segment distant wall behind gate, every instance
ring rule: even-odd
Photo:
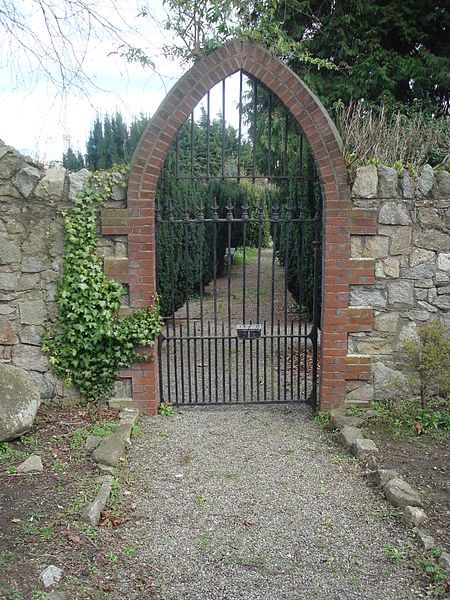
[[[348,334],[347,377],[347,402],[367,404],[391,393],[393,375],[398,377],[398,351],[404,339],[413,335],[417,325],[435,317],[450,328],[450,174],[443,171],[434,175],[432,168],[425,165],[418,179],[412,179],[406,172],[401,178],[393,168],[370,166],[359,168],[352,189],[353,208],[371,211],[376,227],[367,235],[351,235],[351,258],[373,262],[375,270],[375,285],[350,285],[350,304],[373,318],[373,331]],[[29,371],[39,387],[43,398],[63,397],[66,392],[53,376],[47,359],[39,349],[43,327],[54,317],[56,284],[62,266],[63,248],[62,211],[70,206],[70,200],[81,187],[89,172],[70,173],[57,164],[46,170],[0,142],[0,361],[16,365]],[[128,237],[120,231],[126,231],[129,221],[124,184],[114,188],[113,196],[102,212],[102,232],[97,249],[104,260],[106,272],[112,276],[123,277],[128,261]],[[117,403],[127,405],[133,402],[133,380],[124,371],[116,389]],[[129,296],[124,294],[122,311],[129,311]]]

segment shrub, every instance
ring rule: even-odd
[[[418,326],[417,331],[417,339],[406,340],[403,345],[404,361],[405,366],[409,373],[410,384],[419,392],[421,408],[425,410],[428,399],[437,396],[446,398],[450,390],[450,335],[439,322],[434,320]]]

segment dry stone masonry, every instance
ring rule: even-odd
[[[366,405],[391,394],[393,382],[404,377],[400,369],[398,350],[405,339],[414,336],[417,325],[436,318],[450,329],[450,174],[446,171],[435,172],[426,164],[416,178],[405,172],[401,175],[393,168],[372,165],[358,168],[352,190],[352,208],[376,217],[377,226],[364,236],[360,231],[351,236],[351,257],[356,268],[364,262],[375,264],[375,285],[350,285],[349,304],[362,314],[373,314],[373,332],[348,333],[348,363],[354,373],[347,382],[347,403]],[[38,387],[42,398],[64,397],[64,386],[55,380],[46,357],[42,354],[40,346],[44,327],[56,315],[55,294],[63,256],[63,213],[90,173],[85,170],[71,174],[57,162],[46,169],[0,141],[0,361],[27,370]],[[111,200],[103,210],[98,252],[104,258],[105,270],[111,276],[120,276],[128,257],[128,211],[124,181],[118,178]],[[125,372],[117,387],[118,405],[131,404],[133,389],[131,378]],[[129,295],[125,294],[123,300],[124,312],[128,311]]]
[[[80,191],[89,173],[86,169],[76,173],[70,173],[57,162],[46,169],[0,141],[0,362],[14,365],[27,371],[37,385],[42,398],[62,397],[67,393],[61,383],[55,380],[48,361],[41,351],[41,339],[44,327],[55,315],[56,308],[55,297],[57,282],[62,267],[63,249],[63,211],[69,207],[71,199]],[[126,255],[126,245],[122,236],[100,238],[99,253],[105,257]],[[122,208],[125,203],[125,188],[118,183],[113,192],[110,207]]]
[[[436,318],[450,331],[450,172],[444,171],[434,172],[430,165],[425,165],[416,179],[404,171],[401,175],[391,167],[370,165],[357,169],[352,191],[353,207],[373,210],[377,218],[377,232],[373,235],[351,236],[351,256],[375,261],[375,284],[370,286],[352,286],[350,290],[350,305],[374,307],[373,331],[369,333],[350,333],[348,341],[348,351],[350,355],[372,357],[372,376],[370,380],[359,385],[354,384],[347,390],[347,402],[368,404],[374,399],[381,399],[391,396],[396,383],[404,378],[399,357],[399,351],[404,340],[415,337],[417,325]]]

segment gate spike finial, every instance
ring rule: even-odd
[[[213,198],[212,209],[212,220],[215,221],[219,219],[218,211],[219,207],[216,197]]]
[[[227,211],[227,220],[231,221],[232,219],[233,221],[233,207],[234,209],[231,198],[229,195],[227,202],[227,207],[226,205]]]
[[[278,221],[279,219],[279,208],[278,201],[275,197],[275,200],[272,206],[272,216],[274,221]]]
[[[258,219],[261,223],[264,221],[265,213],[265,198],[263,194],[261,194],[259,205]]]
[[[249,211],[249,207],[247,199],[246,198],[242,206],[242,219],[243,221],[247,221],[249,220],[249,216],[248,211]]]
[[[198,216],[198,218],[202,221],[205,219],[204,212],[205,207],[202,199],[201,197],[197,206]]]

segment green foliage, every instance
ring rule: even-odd
[[[381,402],[374,402],[371,407],[373,414],[371,421],[377,423],[395,435],[413,436],[418,434],[415,423],[421,426],[423,435],[439,431],[450,431],[450,407],[446,400],[436,398],[429,401],[426,408],[419,407],[414,399],[391,399]]]
[[[238,266],[242,266],[244,263],[244,248],[242,247],[237,248],[233,257],[233,265]],[[250,246],[245,248],[245,264],[249,264],[252,260],[254,258],[258,255],[258,248],[252,247]]]
[[[448,114],[450,81],[448,28],[449,18],[445,1],[427,2],[420,0],[405,0],[401,3],[378,0],[344,0],[337,3],[318,0],[301,0],[289,3],[281,0],[165,0],[168,15],[165,27],[177,36],[166,52],[183,60],[189,60],[208,53],[232,37],[243,36],[251,38],[285,60],[312,88],[328,108],[341,98],[346,105],[352,100],[364,98],[367,103],[376,105],[383,101],[389,106],[417,105],[434,113]],[[147,17],[151,11],[143,10],[140,15]]]
[[[112,116],[107,114],[102,120],[97,116],[90,132],[86,145],[86,155],[85,159],[86,167],[93,171],[113,168],[114,164],[122,164],[130,162],[133,153],[145,128],[148,123],[148,117],[142,114],[133,120],[130,126],[126,125],[121,114],[117,112]],[[81,168],[82,165],[76,168]]]
[[[175,415],[175,409],[169,404],[165,402],[163,402],[159,404],[158,413],[162,416],[171,417]]]
[[[392,544],[388,543],[384,545],[385,554],[389,560],[395,563],[399,563],[403,561],[407,556],[407,552],[405,548],[401,547],[394,547]]]
[[[405,367],[409,370],[411,384],[420,394],[421,408],[425,408],[429,399],[436,396],[446,398],[450,390],[450,335],[439,322],[434,320],[417,327],[417,339],[406,340],[403,345]]]
[[[324,411],[320,411],[315,414],[313,418],[314,422],[323,427],[329,427],[329,426],[331,422],[331,416],[330,412]]]
[[[112,393],[114,382],[120,368],[129,365],[135,360],[142,359],[136,350],[136,346],[152,346],[161,328],[158,304],[135,312],[131,315],[121,319],[118,314],[124,289],[120,283],[109,279],[104,275],[101,261],[96,252],[96,209],[110,197],[115,173],[106,172],[94,174],[90,181],[74,199],[71,211],[65,214],[64,224],[65,240],[64,266],[56,297],[58,313],[51,331],[47,329],[42,347],[50,362],[57,377],[76,386],[82,395],[95,402],[108,397]]]
[[[76,155],[71,147],[69,147],[66,153],[63,154],[63,166],[67,168],[70,171],[77,171],[81,169],[85,166],[83,155],[78,151]]]

